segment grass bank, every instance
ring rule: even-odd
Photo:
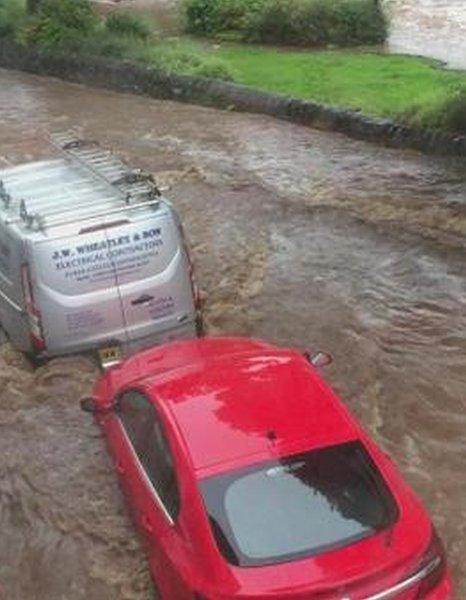
[[[466,72],[452,72],[443,69],[434,61],[412,57],[381,54],[376,52],[335,50],[315,51],[293,51],[241,45],[210,47],[209,54],[219,57],[230,67],[238,82],[263,90],[318,102],[334,106],[359,110],[368,115],[388,118],[423,127],[441,127],[466,133]]]

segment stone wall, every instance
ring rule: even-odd
[[[391,51],[432,57],[445,62],[452,68],[466,69],[466,0],[381,0],[385,6],[390,19],[391,29],[389,44]]]

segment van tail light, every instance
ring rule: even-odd
[[[446,559],[444,547],[435,529],[433,527],[431,541],[417,569],[417,573],[426,573],[419,585],[416,597],[416,600],[421,600],[428,597],[429,593],[440,583],[446,571]]]
[[[23,264],[21,270],[23,290],[26,304],[26,309],[31,332],[31,342],[34,349],[38,352],[43,351],[46,347],[45,339],[44,339],[41,321],[41,316],[40,312],[35,304],[30,272],[28,264]]]

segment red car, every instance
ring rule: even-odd
[[[422,504],[402,478],[389,458],[376,446],[320,376],[308,356],[257,341],[221,338],[179,342],[144,351],[107,372],[96,384],[94,397],[83,402],[83,409],[94,412],[108,442],[131,511],[146,539],[151,572],[162,600],[282,599],[287,600],[443,600],[452,598],[452,585],[442,545]]]

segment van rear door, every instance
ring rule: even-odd
[[[107,341],[125,341],[125,326],[118,289],[114,264],[110,256],[111,242],[124,246],[129,241],[115,233],[119,228],[108,224],[108,231],[105,225],[94,228],[83,228],[76,234],[43,241],[30,240],[28,247],[29,264],[35,303],[40,313],[40,317],[47,353],[52,354],[72,352],[101,345]]]
[[[184,323],[194,323],[195,313],[188,258],[179,228],[171,212],[167,210],[158,212],[145,213],[137,217],[133,215],[131,222],[119,228],[119,233],[132,241],[129,245],[114,248],[111,254],[115,267],[117,280],[127,333],[128,341],[162,341],[170,331],[179,327]]]

